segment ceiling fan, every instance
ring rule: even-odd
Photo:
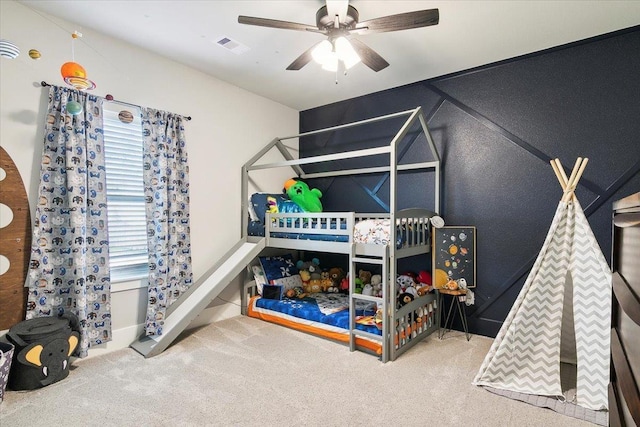
[[[377,72],[387,67],[389,63],[376,52],[358,39],[351,37],[353,35],[364,35],[373,33],[390,32],[423,27],[439,24],[439,9],[422,10],[386,16],[359,22],[359,12],[345,0],[326,0],[326,5],[321,7],[316,14],[316,26],[292,22],[239,15],[238,20],[240,24],[318,33],[328,37],[324,40],[317,43],[303,53],[288,66],[286,70],[299,70],[306,65],[313,59],[322,64],[325,69],[336,71],[340,61],[348,68],[361,61],[372,70]]]

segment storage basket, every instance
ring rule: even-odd
[[[0,404],[3,400],[4,394],[7,384],[13,357],[15,347],[11,343],[0,342]]]
[[[25,320],[11,327],[6,337],[15,347],[13,361],[9,378],[8,387],[13,390],[31,390],[46,386],[66,378],[69,373],[69,360],[70,356],[76,348],[79,340],[79,334],[77,330],[77,317],[44,317]]]

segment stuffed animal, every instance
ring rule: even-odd
[[[362,295],[374,296],[373,295],[373,286],[369,283],[367,284],[365,284],[362,289]]]
[[[373,288],[373,295],[377,297],[381,297],[382,295],[382,278],[380,274],[373,274],[371,278],[371,284]]]
[[[413,301],[414,299],[414,295],[410,293],[404,292],[399,294],[397,298],[398,308],[400,308]]]
[[[339,288],[341,293],[348,293],[349,291],[349,281],[348,276],[346,276],[341,280]]]
[[[299,260],[296,265],[299,271],[304,271],[302,270],[309,271],[311,279],[321,279],[321,273],[320,262],[318,258],[314,258],[310,261],[305,261]]]
[[[305,212],[322,212],[322,205],[320,199],[322,196],[322,192],[316,188],[310,189],[308,185],[304,181],[294,178],[285,182],[284,187],[284,192],[288,195],[289,199],[298,205]]]
[[[426,285],[432,285],[432,278],[430,273],[426,271],[422,270],[424,271],[420,271],[416,279],[417,282],[423,286]]]
[[[307,286],[311,279],[311,273],[307,270],[300,270],[299,272],[303,285]]]
[[[450,290],[457,290],[459,286],[458,284],[459,283],[454,280],[450,278],[445,285],[444,288]]]
[[[322,287],[321,283],[322,283],[321,279],[311,279],[308,284],[304,286],[304,292],[308,294],[313,293],[317,293],[322,292]]]
[[[413,278],[409,275],[404,274],[402,275],[398,275],[396,279],[397,291],[398,293],[402,293],[406,291],[408,288],[413,287],[415,286],[415,282]]]
[[[289,289],[285,292],[285,296],[289,298],[301,298],[299,299],[306,297],[307,294],[305,293],[303,288],[299,286],[297,286]]]
[[[339,288],[342,281],[345,277],[345,273],[343,269],[338,267],[334,267],[329,269],[329,277],[332,281],[334,286]]]
[[[358,274],[358,278],[361,280],[363,285],[370,284],[371,282],[372,273],[369,271],[360,269]]]
[[[427,294],[433,290],[433,287],[430,285],[423,285],[425,286],[420,286],[417,290],[418,296],[422,296]]]
[[[360,294],[362,293],[363,285],[362,281],[360,278],[356,278],[355,281],[354,292]]]

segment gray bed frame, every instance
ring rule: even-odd
[[[350,319],[349,340],[351,351],[360,349],[356,342],[356,337],[380,342],[382,349],[380,359],[384,362],[395,359],[425,337],[437,330],[439,314],[435,294],[425,294],[399,309],[396,308],[396,286],[397,262],[400,258],[430,253],[431,241],[423,226],[417,227],[405,227],[404,244],[400,249],[393,244],[383,245],[356,243],[353,239],[353,229],[356,222],[362,219],[381,218],[388,219],[391,224],[410,224],[430,226],[430,218],[440,211],[441,161],[423,115],[421,107],[415,109],[286,137],[274,139],[247,162],[242,168],[242,237],[248,242],[258,243],[268,249],[273,248],[346,254],[349,258],[350,289],[349,294]],[[309,179],[388,172],[390,182],[389,213],[330,212],[295,214],[290,213],[266,214],[265,237],[247,236],[250,173],[256,170],[290,167],[299,178]],[[296,159],[282,141],[393,119],[407,116],[403,124],[386,146]],[[397,209],[398,175],[404,171],[422,171],[435,174],[433,192],[435,212],[427,209]],[[411,129],[417,128],[424,135],[432,156],[433,161],[398,164],[398,145]],[[333,160],[385,155],[388,160],[386,166],[361,168],[306,174],[300,166],[317,163],[331,164]],[[356,329],[355,304],[359,300],[372,301],[382,307],[383,319],[381,336]],[[380,266],[383,279],[383,292],[381,298],[354,293],[354,286],[357,268],[367,264]],[[346,235],[346,242],[332,242],[312,240],[300,240],[272,237],[272,232],[295,232]],[[301,221],[290,220],[302,217],[307,221],[340,221],[347,225],[344,229],[325,229],[300,226]],[[249,297],[255,294],[255,283],[247,279],[242,296],[242,313],[246,314]],[[258,163],[274,148],[285,158],[281,162]],[[396,242],[399,227],[391,227],[393,235],[391,242]]]

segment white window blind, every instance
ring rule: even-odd
[[[117,103],[105,101],[103,106],[104,116],[103,130],[104,137],[109,243],[109,251],[112,282],[131,280],[146,277],[148,272],[148,257],[143,176],[143,146],[141,116],[140,109],[132,106],[123,106]],[[132,113],[133,119],[130,123],[126,123],[129,118],[123,111]]]

